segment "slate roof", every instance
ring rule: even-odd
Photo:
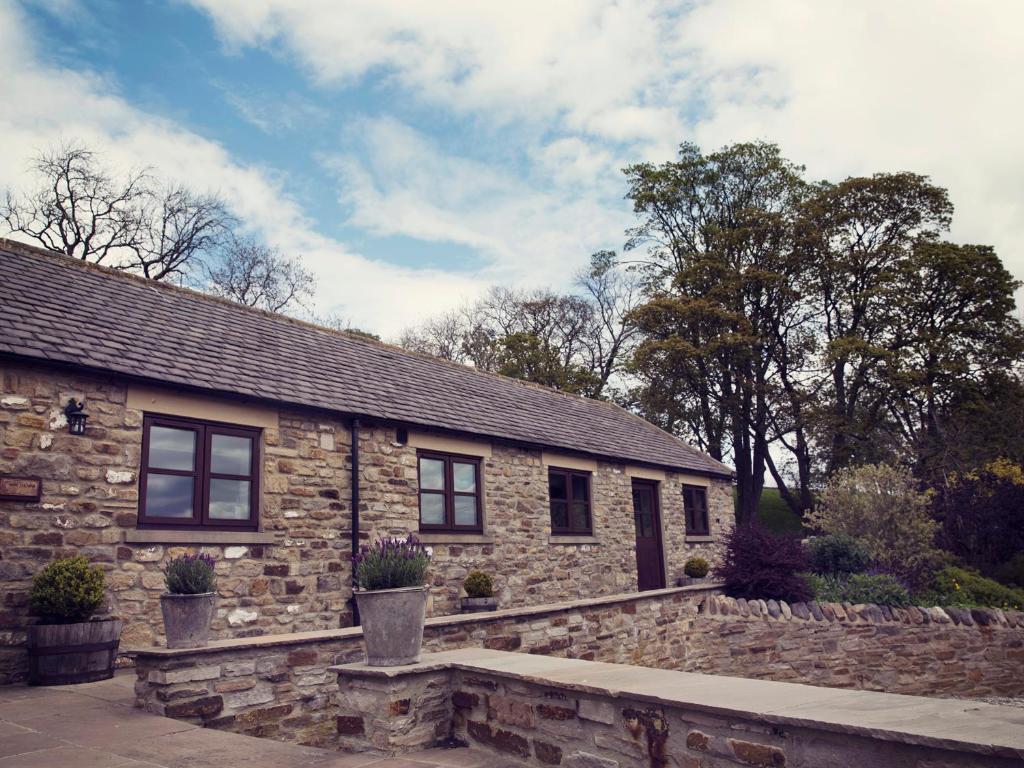
[[[325,329],[188,290],[138,278],[0,238],[0,354],[78,365],[168,384],[324,409],[344,414],[472,434],[704,474],[731,476],[732,470],[652,424],[612,404],[578,397],[407,351],[352,334]]]

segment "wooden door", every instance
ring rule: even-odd
[[[639,590],[659,589],[665,587],[660,518],[658,504],[658,484],[653,481],[645,481],[634,479],[632,487],[636,541],[636,550]]]

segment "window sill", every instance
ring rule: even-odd
[[[132,530],[124,532],[125,543],[146,544],[236,545],[257,544],[274,544],[277,540],[277,536],[270,532],[244,531],[188,530]]]
[[[549,544],[556,545],[600,545],[601,541],[597,537],[590,535],[551,534],[549,537]]]
[[[710,535],[686,535],[684,539],[686,543],[710,543],[715,541],[714,537]]]
[[[425,544],[494,544],[494,537],[486,534],[478,534],[451,532],[420,532],[416,534],[418,539]]]

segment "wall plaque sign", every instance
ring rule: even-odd
[[[41,496],[42,482],[40,478],[32,477],[0,476],[0,500],[34,502],[39,500]]]

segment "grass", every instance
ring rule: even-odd
[[[792,512],[780,495],[777,488],[764,488],[761,497],[757,517],[759,522],[774,533],[798,534],[802,532],[802,525],[800,517]]]

